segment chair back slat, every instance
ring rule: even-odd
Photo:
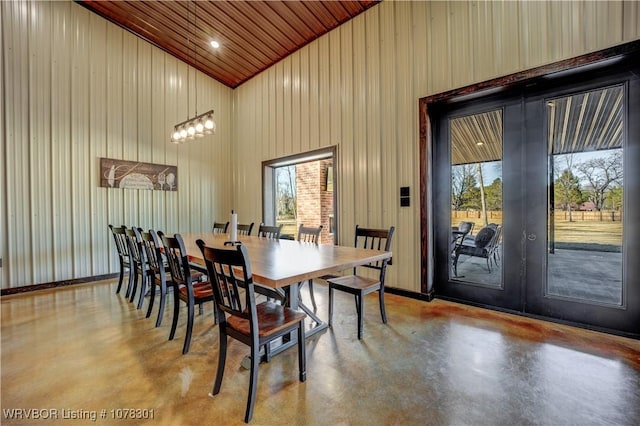
[[[117,251],[119,256],[124,258],[128,258],[129,252],[126,231],[126,226],[116,227],[109,225],[110,230],[111,230],[114,237],[115,242]]]
[[[249,224],[238,224],[237,227],[237,234],[239,235],[243,235],[250,236],[253,228],[254,227],[254,223],[253,222]]]
[[[321,225],[317,227],[305,227],[303,223],[299,227],[297,240],[303,242],[310,242],[315,244],[319,244],[320,239],[320,235],[323,228],[323,226]]]
[[[260,224],[258,232],[258,237],[268,238],[279,239],[283,224],[276,226],[271,226]]]
[[[390,251],[392,238],[395,230],[393,226],[388,229],[383,229],[361,228],[356,224],[355,241],[354,246],[357,248],[361,248],[375,250]],[[361,266],[363,267],[378,270],[383,274],[387,265],[391,265],[392,263],[391,259],[385,259]],[[354,268],[354,275],[356,272],[357,268]]]
[[[202,239],[195,242],[201,249],[211,283],[218,311],[250,320],[252,329],[257,326],[257,318],[254,285],[246,247],[242,244],[228,248],[219,248],[207,247]],[[224,322],[224,318],[219,318],[220,322]]]
[[[214,222],[212,229],[213,234],[226,234],[228,229],[229,224],[228,220],[226,223],[220,222]]]

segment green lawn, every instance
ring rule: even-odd
[[[555,241],[571,243],[577,242],[621,245],[622,241],[622,223],[609,221],[580,221],[556,220],[555,225]],[[474,234],[484,226],[483,220],[479,218],[452,218],[451,222],[454,227],[462,220],[475,223],[473,232]],[[489,220],[491,222],[501,224],[503,219],[494,217]]]

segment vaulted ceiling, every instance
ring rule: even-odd
[[[295,51],[371,7],[381,0],[340,1],[126,1],[79,0],[80,4],[153,44],[218,81],[232,88],[236,87]],[[209,43],[214,40],[220,42],[220,47],[214,50]]]

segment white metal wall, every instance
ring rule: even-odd
[[[258,218],[261,212],[260,161],[334,145],[338,146],[337,183],[339,190],[340,242],[351,245],[355,224],[379,227],[396,226],[393,266],[388,277],[388,285],[413,291],[420,291],[420,263],[418,113],[418,100],[422,97],[601,49],[640,38],[640,4],[635,2],[537,2],[399,2],[385,1],[305,47],[236,89],[237,110],[234,136],[235,192],[243,195],[234,200],[240,217]],[[400,186],[411,186],[412,204],[410,208],[399,207]]]
[[[209,230],[214,219],[226,214],[231,207],[232,178],[229,173],[233,91],[187,66],[171,56],[72,2],[24,1],[0,3],[2,48],[2,81],[0,172],[0,226],[1,288],[8,288],[117,272],[115,249],[107,227],[111,224],[185,232]],[[101,188],[99,184],[99,157],[178,165],[179,190],[175,193]],[[200,113],[214,107],[218,133],[179,147],[168,142],[172,125],[195,114],[195,89]]]

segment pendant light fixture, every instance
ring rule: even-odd
[[[210,110],[202,114],[198,115],[197,110],[197,42],[195,42],[193,49],[193,56],[195,75],[195,116],[175,125],[171,137],[171,143],[179,144],[202,137],[206,135],[215,134],[216,129],[216,125],[213,119],[214,109]],[[190,21],[189,16],[189,11],[191,2],[187,2],[187,48],[191,47],[189,28]],[[187,84],[187,118],[189,115],[188,111],[189,107],[189,82],[190,68],[188,63]],[[194,6],[194,35],[197,30],[197,12],[195,3]]]

